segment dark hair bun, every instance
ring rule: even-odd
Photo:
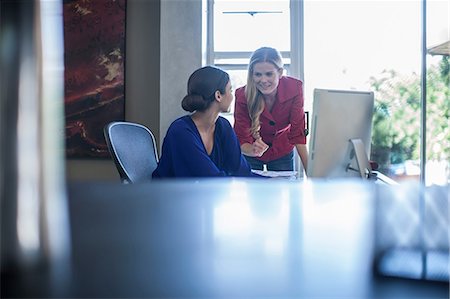
[[[186,111],[190,112],[197,111],[202,111],[208,107],[209,103],[209,102],[204,100],[204,99],[201,95],[195,94],[190,94],[192,95],[187,95],[183,98],[182,103],[182,108]]]
[[[229,81],[229,76],[226,72],[219,68],[211,66],[205,66],[193,72],[188,81],[187,95],[182,99],[182,108],[187,111],[191,112],[196,111],[203,111],[207,109],[215,99],[215,92],[218,91],[222,94],[225,94],[227,85]]]

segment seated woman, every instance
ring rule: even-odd
[[[219,113],[229,111],[233,96],[229,75],[219,68],[207,66],[195,71],[188,80],[188,93],[182,101],[182,108],[192,114],[183,116],[177,119],[171,124],[163,141],[162,154],[157,168],[153,173],[153,178],[186,177],[253,176],[249,165],[241,153],[239,142],[228,120],[219,116]]]

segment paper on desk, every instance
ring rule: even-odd
[[[254,170],[252,168],[252,172],[262,176],[274,178],[292,178],[297,176],[297,171],[272,171]]]

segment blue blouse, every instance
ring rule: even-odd
[[[203,177],[226,176],[253,176],[249,165],[241,153],[240,145],[234,132],[229,122],[224,118],[219,116],[215,124],[214,141],[212,152],[208,155],[196,126],[191,117],[188,115],[176,119],[169,128],[163,142],[161,158],[157,167],[153,174],[153,178],[178,177]]]

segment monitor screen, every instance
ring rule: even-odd
[[[309,157],[307,171],[308,177],[340,178],[351,177],[362,177],[360,169],[362,169],[358,163],[364,163],[363,167],[370,167],[368,160],[370,153],[372,121],[374,102],[374,97],[373,92],[336,90],[315,89],[314,94],[312,114],[311,136],[309,143]],[[359,152],[359,156],[364,156],[362,160],[355,160]]]

